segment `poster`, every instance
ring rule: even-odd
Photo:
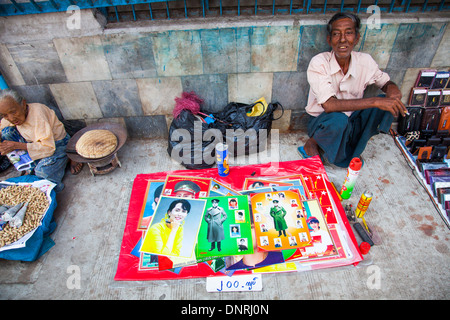
[[[232,196],[212,197],[206,198],[207,202],[200,229],[199,234],[196,252],[197,259],[204,260],[232,255],[249,254],[253,253],[253,242],[251,232],[251,219],[249,210],[248,197],[240,195],[238,196]]]
[[[164,185],[164,181],[153,180],[149,180],[147,186],[144,200],[144,204],[142,207],[140,214],[139,221],[137,229],[142,230],[146,230],[151,220],[162,192],[162,190]]]
[[[336,215],[334,211],[331,194],[329,194],[329,190],[326,186],[326,177],[322,174],[309,175],[302,175],[302,180],[305,187],[305,192],[308,199],[318,199],[319,203],[326,218],[328,224],[336,224],[337,220]]]
[[[324,215],[317,199],[307,200],[302,202],[302,205],[309,230],[311,238],[311,245],[303,248],[299,248],[297,253],[301,254],[296,256],[302,259],[320,257],[338,256],[338,250],[334,241],[333,242],[333,237],[329,229]]]
[[[211,187],[210,189],[209,196],[221,196],[236,195],[240,195],[240,192],[237,191],[230,187],[225,185],[219,181],[213,179],[211,183]]]
[[[231,256],[225,257],[226,269],[220,269],[223,264],[221,258],[193,264],[179,268],[160,270],[154,266],[156,262],[150,257],[140,253],[140,247],[146,230],[138,230],[140,216],[146,195],[149,180],[160,181],[165,181],[169,175],[187,177],[191,179],[203,178],[208,180],[213,179],[241,193],[246,177],[256,177],[266,179],[293,180],[305,177],[321,175],[325,181],[325,192],[332,190],[324,168],[318,156],[307,159],[283,162],[277,163],[275,167],[271,163],[243,166],[234,166],[227,177],[219,177],[216,168],[197,170],[180,170],[137,175],[133,182],[127,215],[118,260],[116,273],[114,277],[114,281],[130,281],[167,280],[219,276],[232,273],[236,275],[252,273],[255,267],[270,266],[286,261],[283,253],[287,253],[286,259],[290,259],[289,266],[302,264],[297,271],[305,270],[304,265],[310,270],[356,264],[362,260],[362,256],[358,250],[357,243],[340,201],[334,192],[327,193],[333,210],[327,215],[337,222],[327,224],[338,253],[338,255],[301,258],[300,248],[288,249],[282,251],[259,251],[254,249],[254,254]],[[325,217],[326,215],[326,202],[322,201],[324,205],[320,206]],[[305,192],[316,191],[313,184],[310,191],[304,184]],[[158,265],[160,258],[168,257],[158,255]],[[272,270],[278,270],[278,266],[274,266]],[[219,260],[219,264],[212,261]],[[319,200],[316,196],[312,199]],[[315,186],[320,187],[319,182]],[[258,243],[253,241],[254,246]],[[214,268],[210,267],[214,264]]]
[[[206,200],[198,199],[190,199],[175,197],[161,196],[157,206],[152,220],[145,234],[140,251],[144,253],[185,258],[191,258],[194,253],[194,248],[197,240],[199,227],[203,216]]]
[[[282,263],[286,260],[285,259],[281,250],[271,251],[259,251],[257,248],[257,241],[256,232],[254,227],[251,228],[252,234],[254,250],[253,254],[230,256],[225,257],[226,271],[241,270],[248,270],[270,266]]]
[[[186,176],[168,175],[165,182],[164,189],[163,187],[162,195],[167,196],[171,196],[185,198],[197,198],[208,197],[212,178],[201,178]]]
[[[268,251],[289,249],[307,246],[311,244],[311,239],[303,210],[301,201],[298,192],[289,190],[279,192],[277,191],[256,193],[251,198],[251,204],[257,242],[259,250]]]

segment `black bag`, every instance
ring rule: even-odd
[[[247,155],[263,151],[267,148],[267,143],[262,143],[261,139],[266,139],[270,133],[272,125],[272,121],[280,119],[284,115],[284,110],[281,104],[277,103],[268,104],[267,109],[261,116],[248,116],[255,104],[250,105],[246,104],[231,102],[223,110],[214,116],[223,122],[216,122],[216,127],[225,133],[225,142],[228,146],[228,151],[230,155],[235,156]],[[282,111],[281,116],[276,119],[273,118],[273,113],[279,106]]]
[[[169,129],[168,148],[167,150],[170,157],[181,164],[188,169],[203,169],[212,167],[215,163],[213,158],[215,154],[214,150],[215,144],[221,141],[215,139],[215,137],[209,140],[203,141],[206,132],[210,129],[214,129],[213,125],[205,123],[200,120],[191,111],[183,110],[178,117],[173,119]],[[209,157],[207,154],[209,151]],[[222,134],[219,130],[220,135]]]
[[[283,115],[284,111],[280,103],[271,103],[267,106],[267,110],[260,116],[249,117],[246,113],[250,112],[255,104],[230,103],[220,112],[211,114],[216,120],[212,123],[206,123],[202,122],[198,115],[195,115],[189,111],[183,110],[178,117],[173,120],[169,129],[168,148],[167,150],[172,159],[180,163],[188,169],[201,169],[213,167],[215,163],[215,145],[220,142],[225,143],[229,145],[229,156],[234,156],[243,154],[247,155],[265,150],[266,144],[259,144],[262,138],[266,139],[270,132],[273,120],[278,120],[273,118],[274,112],[279,106],[283,112],[280,117]],[[204,111],[207,115],[211,113]]]

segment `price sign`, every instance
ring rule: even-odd
[[[222,292],[245,291],[262,291],[262,279],[261,275],[257,274],[252,274],[250,275],[243,275],[228,277],[229,276],[217,277],[210,277],[206,278],[206,288],[208,292]]]

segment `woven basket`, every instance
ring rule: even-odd
[[[108,156],[117,148],[118,140],[115,134],[108,130],[90,130],[83,134],[79,139],[76,144],[75,148],[78,154],[86,158],[91,159],[96,159]]]

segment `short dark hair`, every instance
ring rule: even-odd
[[[187,200],[183,199],[179,199],[172,202],[169,207],[168,211],[172,211],[178,203],[181,203],[182,205],[182,209],[187,211],[189,213],[191,208],[191,204]]]
[[[359,34],[360,26],[361,28],[361,23],[360,18],[356,15],[352,13],[348,13],[340,12],[338,13],[336,13],[329,21],[327,25],[328,36],[329,35],[331,35],[332,27],[332,23],[338,20],[342,19],[347,18],[351,19],[354,23],[356,33]]]

